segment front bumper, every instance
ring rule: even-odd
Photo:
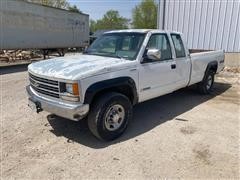
[[[89,105],[87,104],[71,104],[55,100],[41,96],[34,91],[31,87],[32,86],[27,86],[26,88],[29,99],[30,100],[35,103],[37,111],[38,112],[42,111],[43,110],[57,115],[62,117],[76,121],[77,121],[84,118],[87,114],[89,110]]]

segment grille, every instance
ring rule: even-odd
[[[47,79],[35,76],[35,75],[29,73],[29,78],[31,87],[37,92],[45,95],[57,98],[59,98],[59,82],[57,81]]]

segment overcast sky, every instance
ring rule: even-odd
[[[111,10],[109,9],[118,10],[120,14],[120,15],[125,17],[131,19],[132,11],[132,10],[135,6],[141,2],[141,0],[67,0],[69,1],[71,5],[77,5],[77,6],[82,12],[90,15],[90,19],[94,19],[94,20],[102,18],[106,11]]]

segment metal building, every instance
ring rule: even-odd
[[[158,27],[161,29],[172,30],[179,31],[183,33],[187,42],[189,48],[208,49],[208,50],[221,49],[225,50],[227,52],[240,52],[240,0],[159,0],[159,6]]]

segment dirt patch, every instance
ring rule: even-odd
[[[240,73],[240,67],[226,67],[225,66],[224,71],[229,72],[236,73]]]
[[[209,165],[210,163],[211,165],[210,157],[211,159],[211,154],[209,148],[209,146],[205,146],[199,145],[201,146],[197,146],[194,150],[193,148],[193,153],[195,154],[195,158],[198,160],[202,161],[204,163]]]
[[[186,135],[189,134],[193,134],[198,130],[194,127],[190,126],[185,126],[187,127],[182,127],[180,130],[180,132]]]

